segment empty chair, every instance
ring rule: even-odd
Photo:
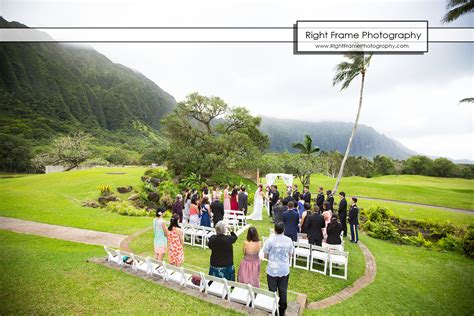
[[[311,245],[311,256],[310,271],[315,272],[317,272],[326,275],[329,256],[329,253],[327,248],[322,247],[315,245]],[[322,266],[322,270],[315,268],[315,264],[317,266]]]
[[[331,250],[344,251],[344,248],[342,244],[336,245],[329,244],[325,243],[322,243],[322,245],[323,247],[329,249],[327,250]]]
[[[166,280],[167,276],[166,274],[166,270],[163,264],[163,262],[153,258],[147,256],[146,260],[149,267],[149,273],[153,276],[157,276],[165,280]]]
[[[228,289],[227,280],[223,278],[213,277],[215,276],[206,275],[205,278],[206,282],[205,283],[205,293],[215,295],[222,298],[223,299],[227,296],[228,292],[227,293]]]
[[[193,244],[194,246],[198,246],[199,245],[200,247],[204,248],[205,243],[207,234],[207,232],[203,226],[194,226],[194,237]]]
[[[226,280],[228,288],[227,290],[228,294],[228,300],[240,303],[249,306],[251,302],[252,298],[252,288],[250,284],[245,284]]]
[[[263,289],[252,287],[252,307],[271,313],[272,315],[279,314],[278,306],[279,298],[276,292],[272,292]]]
[[[347,280],[348,258],[349,253],[347,252],[334,250],[330,250],[329,253],[329,271],[330,271],[329,275],[333,277],[339,278]],[[333,273],[333,269],[340,270],[338,269],[342,267],[344,268],[344,274],[342,275],[337,274]]]
[[[303,233],[297,233],[297,241],[301,243],[308,243],[307,234]]]
[[[215,229],[210,227],[202,227],[202,228],[204,231],[205,235],[204,244],[204,248],[208,248],[208,242],[210,237],[216,234],[215,231]]]
[[[134,271],[139,271],[144,272],[148,274],[151,274],[149,265],[145,257],[138,255],[132,253],[131,255],[133,260],[132,267]]]
[[[197,289],[201,292],[205,290],[205,284],[204,286],[205,279],[203,273],[183,268],[183,270],[185,277],[185,286],[188,287],[192,288]],[[199,285],[194,284],[192,281],[193,276],[199,277],[201,279],[199,283]]]
[[[311,253],[311,246],[308,244],[296,242],[294,244],[295,247],[293,255],[293,265],[295,268],[306,269],[304,270],[309,270],[310,261]],[[298,262],[303,260],[305,260],[305,265],[299,265]]]
[[[182,226],[184,238],[184,244],[190,245],[193,246],[194,236],[194,228],[189,224],[184,224],[183,222]]]
[[[109,261],[120,265],[120,261],[121,263],[122,261],[119,251],[115,249],[104,246],[104,248],[107,254],[107,260]]]
[[[167,279],[165,280],[170,281],[176,283],[182,286],[185,286],[186,279],[185,274],[183,268],[174,266],[174,265],[164,263],[165,268],[167,272]]]

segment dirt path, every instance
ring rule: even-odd
[[[397,200],[386,199],[370,197],[362,196],[358,196],[358,198],[369,200],[383,201],[388,202],[393,202],[402,204],[407,205],[417,206],[428,207],[443,210],[461,213],[465,214],[474,215],[474,210],[462,209],[458,208],[454,208],[442,206],[412,202],[401,201]]]
[[[35,235],[81,243],[103,246],[105,245],[118,248],[124,239],[129,237],[125,235],[109,233],[83,229],[61,226],[41,223],[6,217],[0,217],[0,229],[5,230],[28,234]]]

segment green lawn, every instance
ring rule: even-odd
[[[291,268],[289,284],[289,289],[295,292],[304,293],[308,295],[308,301],[315,301],[329,296],[341,290],[351,284],[358,278],[364,274],[365,268],[365,261],[362,253],[359,247],[346,241],[345,245],[346,251],[350,252],[349,261],[348,279],[347,281],[326,276],[313,272]],[[210,250],[185,245],[185,267],[193,268],[207,273],[209,268]],[[149,231],[141,235],[131,243],[131,247],[134,252],[153,256],[153,232]],[[234,263],[237,271],[240,263],[243,258],[243,243],[246,236],[246,232],[240,236],[234,247]],[[256,221],[250,221],[257,229],[261,235],[269,236],[269,229],[272,225],[264,214],[264,221],[260,222]],[[266,287],[266,262],[262,262],[260,278],[263,287]],[[290,294],[290,299],[294,299],[296,294]]]
[[[305,311],[307,315],[317,314],[340,315],[406,315],[410,314],[433,315],[474,315],[474,306],[471,301],[474,294],[474,261],[456,254],[435,252],[412,246],[401,246],[371,238],[363,235],[362,240],[375,256],[377,265],[377,276],[374,282],[350,299],[334,306],[320,311]]]
[[[402,175],[398,176],[384,176],[371,178],[353,177],[347,177],[342,179],[338,192],[344,191],[349,195],[374,197],[388,199],[450,207],[474,210],[474,180],[451,178],[443,178],[409,175]],[[336,179],[320,175],[312,175],[310,188],[311,192],[317,192],[317,188],[321,186],[326,190],[333,189]],[[284,191],[285,186],[282,180],[275,182],[280,188],[280,192]],[[297,179],[295,183],[300,184]]]
[[[58,240],[0,231],[0,248],[4,259],[0,263],[0,314],[101,314],[132,314],[137,315],[164,314],[184,315],[189,314],[198,315],[237,314],[232,311],[194,298],[124,273],[91,263],[87,263],[85,259],[105,255],[103,248]]]
[[[53,224],[117,233],[130,234],[148,225],[149,218],[131,217],[108,213],[101,209],[94,209],[81,206],[81,201],[88,199],[94,199],[98,197],[99,193],[97,186],[102,185],[110,185],[115,191],[115,187],[131,185],[135,187],[140,183],[140,179],[145,169],[138,167],[134,168],[97,168],[80,171],[73,171],[61,173],[30,175],[18,178],[6,178],[0,179],[0,216],[5,216]],[[107,174],[112,172],[125,172],[125,174]],[[119,197],[124,198],[128,196],[117,193]]]

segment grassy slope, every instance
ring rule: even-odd
[[[365,261],[362,253],[358,247],[347,242],[346,245],[346,250],[350,252],[350,267],[348,280],[346,281],[299,269],[292,269],[290,276],[290,280],[289,289],[293,291],[308,294],[308,301],[314,301],[331,295],[339,291],[353,282],[365,272]],[[185,245],[185,261],[184,266],[197,269],[207,273],[209,266],[210,250]],[[143,234],[132,243],[131,247],[134,252],[153,256],[153,232],[151,231]],[[246,233],[240,236],[234,247],[234,263],[237,271],[240,263],[243,257],[243,243],[245,239]],[[271,225],[265,214],[264,221],[260,222],[250,221],[257,229],[261,235],[268,236]],[[266,273],[266,262],[262,262],[260,278],[263,287],[267,286]],[[294,299],[295,295],[290,295],[290,299]],[[313,286],[318,283],[317,287]]]
[[[99,209],[86,208],[81,206],[81,201],[98,197],[99,192],[97,188],[98,185],[109,185],[114,189],[119,186],[131,185],[135,187],[140,183],[140,176],[144,173],[144,168],[96,168],[82,171],[73,171],[65,173],[55,173],[44,175],[32,175],[19,178],[8,178],[0,179],[0,216],[5,216],[53,224],[126,234],[129,234],[148,225],[149,219],[145,218],[123,216],[116,214],[111,214]],[[106,174],[109,172],[124,172],[127,174]],[[117,194],[123,199],[128,195]]]
[[[474,199],[472,198],[474,191],[474,180],[405,175],[399,176],[386,176],[370,178],[354,177],[347,177],[342,179],[339,189],[339,191],[344,191],[349,195],[358,195],[404,201],[467,209],[474,210]],[[317,192],[317,187],[322,186],[326,189],[332,189],[335,183],[336,179],[320,175],[311,175],[311,192]],[[283,180],[276,183],[284,188]],[[299,184],[298,179],[295,183]]]
[[[323,314],[338,315],[342,314],[361,315],[413,314],[436,315],[472,315],[474,311],[472,303],[472,296],[474,292],[474,261],[456,254],[435,252],[411,246],[401,246],[363,236],[362,240],[369,248],[376,258],[377,266],[377,276],[375,282],[347,301],[321,311],[306,311],[306,314]]]
[[[86,259],[104,255],[103,248],[39,237],[0,231],[0,248],[5,260],[0,261],[0,314],[130,314],[141,315],[174,313],[175,315],[196,314],[206,315],[211,314],[235,314],[234,312],[143,280],[93,263],[86,263]]]

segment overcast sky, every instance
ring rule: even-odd
[[[180,101],[189,93],[196,91],[202,94],[219,96],[231,105],[245,106],[255,114],[284,118],[297,115],[303,120],[353,122],[358,100],[359,79],[354,82],[350,88],[342,92],[331,84],[335,65],[343,58],[338,55],[293,55],[292,44],[114,44],[92,44],[92,46],[113,61],[140,71]],[[470,104],[458,104],[458,100],[474,95],[474,44],[430,44],[429,53],[422,55],[374,55],[366,80],[365,98],[360,121],[401,142],[411,149],[424,154],[474,160],[474,106]],[[116,1],[89,0],[84,1],[0,0],[0,13],[8,20],[15,20],[30,26],[291,26],[298,20],[347,20],[416,19],[429,20],[429,26],[444,26],[440,21],[445,12],[446,1],[302,1],[228,1]],[[448,26],[473,26],[474,14],[461,18]]]

